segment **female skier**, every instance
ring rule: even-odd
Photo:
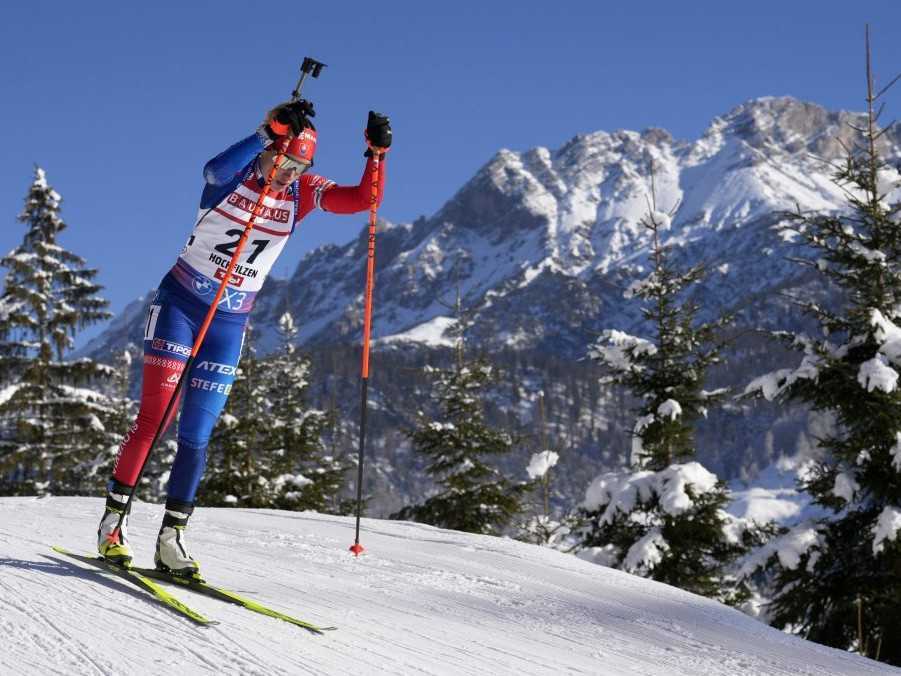
[[[307,171],[312,165],[318,137],[310,120],[315,114],[311,103],[301,100],[276,106],[256,132],[210,160],[204,168],[205,183],[195,227],[175,263],[161,281],[145,327],[142,394],[138,416],[121,445],[109,485],[105,508],[98,530],[98,553],[121,566],[130,564],[133,554],[127,538],[127,513],[117,541],[110,541],[160,422],[191,351],[198,332],[276,158],[278,143],[288,136],[288,148],[272,180],[271,189],[223,295],[185,385],[178,434],[178,450],[170,472],[164,516],[156,544],[155,563],[158,568],[178,575],[199,576],[199,565],[188,552],[184,531],[194,507],[195,494],[205,467],[207,442],[233,384],[240,355],[245,325],[259,289],[296,226],[314,208],[346,215],[367,210],[370,206],[373,163],[371,150],[359,185],[343,186]],[[388,149],[393,135],[388,118],[370,110],[365,137],[371,147]],[[382,200],[384,163],[380,161],[378,202]]]

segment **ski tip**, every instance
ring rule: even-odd
[[[326,632],[331,631],[337,630],[337,627],[302,626],[301,628],[306,629],[310,633],[314,635],[319,636],[325,635]]]
[[[51,545],[51,550],[57,553],[63,554],[72,557],[85,556],[86,558],[90,558],[83,554],[77,554],[71,550],[61,546],[57,545]],[[95,557],[99,560],[101,557]]]

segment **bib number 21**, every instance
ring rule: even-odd
[[[227,256],[231,257],[244,231],[241,229],[230,229],[224,234],[235,239],[216,245],[215,250]],[[246,262],[252,265],[268,244],[270,240],[266,239],[257,239],[250,242],[255,249],[248,258]]]

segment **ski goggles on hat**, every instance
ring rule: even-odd
[[[294,170],[298,173],[301,174],[308,170],[312,165],[312,163],[294,158],[286,154],[282,156],[279,166],[279,170]]]

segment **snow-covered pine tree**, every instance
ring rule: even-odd
[[[657,210],[653,189],[648,213],[641,223],[652,234],[651,275],[630,285],[624,296],[638,301],[653,338],[649,340],[608,329],[590,350],[590,356],[607,368],[604,382],[625,387],[639,402],[633,434],[631,470],[609,472],[596,477],[587,490],[581,532],[583,557],[734,604],[745,599],[745,589],[731,577],[730,568],[745,551],[753,531],[741,529],[723,509],[729,498],[724,484],[695,460],[694,425],[726,392],[706,392],[703,388],[709,367],[720,362],[720,335],[732,318],[724,316],[712,322],[697,323],[698,307],[686,297],[691,286],[704,277],[702,265],[680,271],[662,237],[670,225],[670,215]]]
[[[508,433],[490,428],[485,420],[482,399],[494,378],[493,368],[484,359],[470,360],[466,359],[464,333],[471,320],[464,313],[458,291],[455,323],[456,355],[453,367],[444,370],[428,366],[423,371],[432,378],[433,392],[439,411],[435,418],[420,413],[418,427],[409,433],[415,451],[427,459],[426,472],[438,485],[438,492],[425,500],[422,504],[405,507],[390,518],[417,521],[455,530],[486,534],[501,534],[522,510],[522,498],[530,487],[529,483],[512,481],[489,462],[487,458],[500,458],[512,452],[515,443]]]
[[[134,421],[139,403],[130,397],[132,377],[132,367],[136,359],[141,359],[141,351],[134,343],[129,342],[123,350],[116,355],[113,361],[115,372],[113,383],[115,397],[114,418],[115,425],[122,436],[126,434],[130,426]]]
[[[277,488],[274,505],[283,509],[326,511],[333,505],[344,484],[346,472],[351,467],[327,452],[322,441],[323,431],[329,421],[324,411],[309,408],[306,401],[306,392],[309,385],[310,361],[299,353],[294,344],[298,332],[292,316],[286,311],[279,320],[278,329],[281,339],[281,347],[277,353],[265,360],[264,378],[271,402],[271,429],[267,444],[271,459],[268,466]]]
[[[898,187],[898,171],[882,156],[867,34],[867,111],[858,142],[835,172],[835,181],[848,194],[848,209],[837,214],[797,213],[789,216],[783,227],[800,238],[815,256],[795,259],[815,271],[840,300],[837,307],[826,308],[799,297],[797,304],[820,325],[822,337],[781,333],[776,335],[803,355],[799,368],[781,370],[756,379],[746,388],[746,394],[802,402],[834,417],[835,432],[819,439],[820,457],[806,468],[800,483],[817,504],[832,512],[828,517],[802,523],[764,547],[756,558],[775,577],[768,617],[775,626],[794,631],[809,639],[901,666],[901,536],[901,391],[898,386],[901,363],[901,203],[890,203],[889,193]]]
[[[132,363],[140,353],[136,345],[129,343],[124,350],[114,356],[111,363],[115,373],[105,385],[105,393],[109,398],[109,410],[103,422],[105,428],[110,435],[110,444],[99,452],[90,466],[86,467],[85,478],[93,477],[93,482],[98,492],[102,492],[113,470],[121,442],[128,432],[137,412],[138,402],[130,398],[129,394],[131,381]],[[142,483],[147,483],[149,474],[146,470]],[[141,495],[142,499],[146,499],[147,495]],[[160,497],[158,492],[154,497]]]
[[[0,302],[0,478],[2,493],[27,494],[94,492],[101,487],[103,475],[94,471],[121,437],[108,426],[114,403],[98,389],[110,384],[116,370],[88,359],[64,360],[77,331],[109,317],[108,302],[99,296],[101,287],[95,283],[96,270],[85,267],[85,260],[59,245],[58,236],[67,227],[60,215],[61,196],[48,184],[44,171],[37,166],[19,221],[28,226],[22,244],[0,260],[0,265],[8,269]]]
[[[440,412],[436,420],[421,414],[419,426],[409,434],[415,451],[427,457],[426,473],[439,485],[439,492],[418,505],[405,507],[391,518],[417,521],[455,530],[487,534],[501,534],[522,508],[521,500],[529,485],[506,478],[501,471],[487,462],[488,458],[499,458],[513,451],[513,441],[509,434],[490,428],[484,419],[481,398],[493,375],[492,367],[480,359],[448,369],[425,367],[425,372],[432,377]]]

